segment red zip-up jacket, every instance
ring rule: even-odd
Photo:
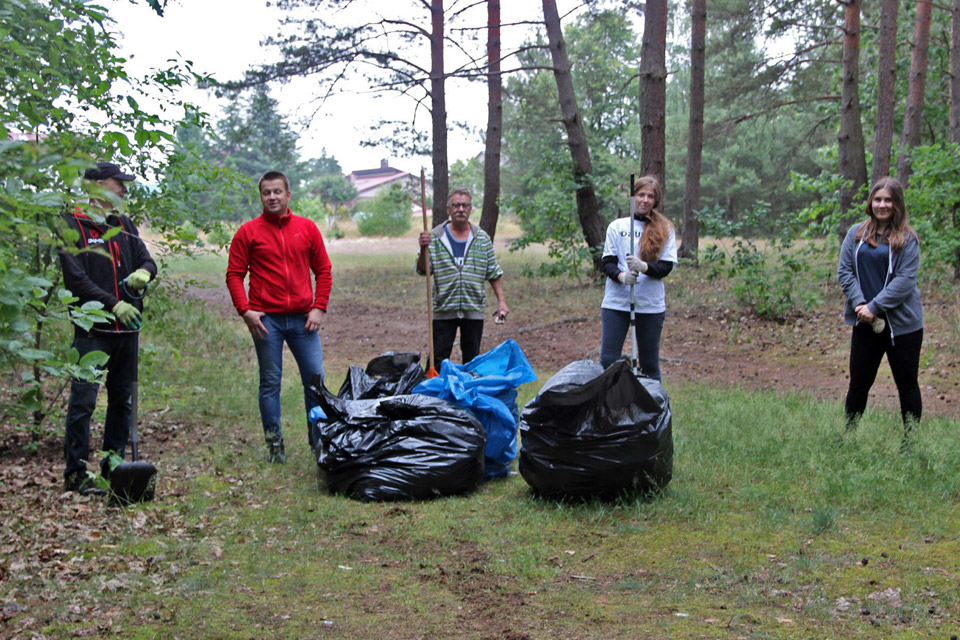
[[[251,309],[259,312],[285,314],[304,314],[314,308],[326,311],[332,284],[331,265],[321,234],[315,223],[307,218],[296,216],[289,210],[282,216],[264,213],[240,226],[231,243],[226,278],[226,283],[234,305],[240,315]],[[244,278],[250,273],[249,297],[244,288]],[[315,292],[311,280],[311,271],[316,279]]]

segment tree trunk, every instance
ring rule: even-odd
[[[644,15],[644,29],[641,47],[641,58],[639,76],[639,103],[641,134],[641,169],[642,175],[654,175],[665,189],[665,123],[666,67],[665,56],[667,20],[668,9],[666,0],[647,0]]]
[[[907,187],[911,170],[910,165],[910,150],[919,144],[928,60],[929,40],[932,10],[932,0],[918,0],[916,19],[913,37],[906,115],[901,140],[901,151],[897,165],[897,177],[903,187]]]
[[[949,141],[954,144],[960,144],[960,0],[953,0],[951,11],[951,38],[949,66],[950,70],[950,97],[949,120]]]
[[[596,271],[601,273],[601,255],[605,234],[602,218],[599,213],[599,207],[592,181],[592,168],[584,126],[576,100],[566,50],[555,0],[542,0],[544,18],[553,65],[563,123],[565,127],[574,168],[574,178],[577,185],[576,196],[578,214],[586,243],[590,249]]]
[[[431,5],[432,28],[431,39],[431,95],[432,133],[433,147],[432,151],[433,173],[433,227],[447,220],[446,206],[449,176],[447,154],[447,132],[445,102],[445,84],[443,54],[444,32],[443,0],[432,0]]]
[[[688,137],[684,199],[683,206],[683,227],[680,257],[691,259],[697,264],[699,237],[699,221],[696,212],[700,207],[700,189],[703,135],[706,18],[706,0],[693,0],[691,20],[691,68]]]
[[[500,169],[502,126],[502,96],[501,92],[502,80],[500,72],[500,0],[487,0],[488,18],[488,123],[486,133],[484,165],[484,190],[483,207],[479,226],[494,239],[499,216]]]
[[[949,141],[953,144],[960,144],[960,0],[953,0],[951,11],[951,43],[949,64],[950,68],[950,98],[949,121]],[[954,202],[952,214],[953,230],[960,229],[960,202]],[[954,250],[954,281],[960,281],[960,246]]]
[[[890,159],[893,136],[893,129],[896,98],[895,94],[897,22],[900,0],[883,0],[881,10],[879,46],[876,127],[872,175],[872,183],[876,183],[879,179],[888,175],[890,171]]]
[[[847,182],[840,195],[841,219],[838,232],[842,241],[851,223],[850,209],[859,190],[866,184],[867,176],[863,131],[860,116],[859,89],[859,64],[860,0],[847,0],[845,4],[845,21],[843,45],[840,127],[838,142],[839,173]]]

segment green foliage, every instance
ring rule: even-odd
[[[107,159],[125,165],[143,177],[164,172],[173,140],[174,123],[139,106],[149,102],[144,95],[168,95],[198,78],[188,63],[154,73],[146,78],[129,78],[118,55],[105,8],[80,0],[37,1],[21,0],[0,4],[0,57],[4,62],[0,67],[0,290],[0,365],[11,369],[19,386],[22,410],[30,411],[38,429],[54,397],[47,397],[42,384],[46,377],[98,379],[96,355],[79,360],[61,343],[48,343],[50,335],[66,334],[70,321],[87,328],[112,316],[97,305],[67,308],[76,298],[58,288],[59,272],[58,250],[71,250],[78,237],[67,230],[60,214],[86,204],[79,175],[96,160]],[[185,223],[193,221],[196,231],[209,229],[205,220],[168,193],[159,198],[145,189],[132,190],[126,210],[140,223],[149,220],[164,239],[163,245],[179,251],[195,240]]]
[[[483,207],[484,181],[484,162],[477,156],[464,160],[458,160],[451,165],[449,171],[449,181],[451,189],[460,188],[465,189],[470,192],[473,211],[481,211]]]
[[[505,200],[505,207],[515,212],[523,222],[524,234],[510,243],[510,251],[521,250],[533,243],[547,244],[548,256],[553,262],[539,261],[535,268],[524,264],[524,273],[529,276],[559,277],[564,275],[579,281],[581,277],[592,269],[592,257],[582,235],[574,199],[575,185],[571,171],[556,171],[553,180],[544,183],[541,189],[524,198],[509,198]],[[555,166],[562,164],[567,160],[558,152],[554,158]]]
[[[921,237],[924,260],[925,264],[940,264],[951,267],[953,280],[960,280],[960,145],[945,143],[916,147],[911,151],[913,172],[905,196],[910,221]]]
[[[732,241],[733,253],[725,252],[719,244],[705,247],[700,261],[708,270],[708,278],[715,279],[721,277],[727,277],[738,302],[762,318],[782,321],[793,315],[800,309],[812,309],[821,302],[819,295],[804,285],[822,274],[815,274],[811,266],[816,262],[817,246],[809,243],[804,249],[797,249],[795,240],[800,220],[773,216],[767,203],[761,203],[743,215],[743,221],[731,222],[724,219],[723,210],[718,207],[708,208],[700,212],[703,227],[709,235],[718,238],[727,238]],[[760,248],[754,240],[741,235],[744,229],[761,229],[769,225],[781,229],[780,235],[770,238],[766,250]],[[769,254],[775,254],[775,261],[771,264]]]
[[[358,231],[365,236],[400,236],[407,232],[412,226],[411,216],[413,197],[398,184],[394,183],[386,190],[381,192],[374,198],[361,204],[362,210],[355,215]]]

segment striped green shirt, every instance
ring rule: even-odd
[[[503,273],[494,253],[492,241],[488,234],[471,223],[465,251],[463,268],[459,268],[455,265],[453,253],[445,233],[446,222],[432,229],[432,239],[429,250],[433,280],[433,307],[435,319],[484,319],[486,294],[485,283],[502,277]]]

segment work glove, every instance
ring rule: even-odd
[[[120,301],[113,307],[112,312],[122,325],[128,328],[136,329],[140,329],[141,325],[141,312],[133,305],[124,301]]]
[[[621,283],[625,285],[635,285],[638,280],[638,274],[633,271],[625,271],[619,273],[618,277]]]
[[[128,275],[126,279],[127,284],[132,290],[139,291],[144,289],[151,279],[150,273],[146,270],[141,268]]]
[[[642,260],[638,257],[633,255],[628,255],[626,259],[627,266],[630,271],[640,274],[646,272],[648,267],[647,263]]]

